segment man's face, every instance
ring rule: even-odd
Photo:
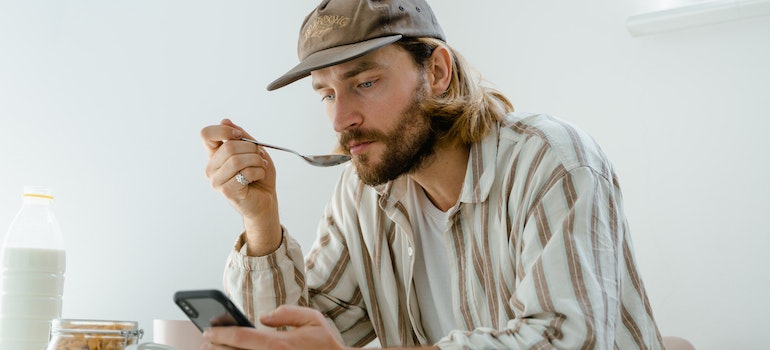
[[[421,106],[428,93],[424,74],[413,62],[408,53],[394,45],[389,45],[370,54],[352,61],[312,72],[313,85],[326,104],[327,112],[339,136],[340,148],[351,157],[361,180],[370,185],[378,185],[420,168],[433,153],[435,138],[430,126],[430,118],[423,113]]]

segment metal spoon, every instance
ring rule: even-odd
[[[316,166],[326,167],[338,165],[346,162],[350,160],[349,156],[340,154],[320,155],[303,155],[295,151],[285,148],[268,144],[247,138],[241,138],[242,141],[247,141],[265,147],[288,152],[292,153],[302,158],[310,164]]]

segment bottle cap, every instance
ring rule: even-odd
[[[43,186],[24,186],[24,192],[23,197],[43,198],[53,200],[54,197],[51,192],[50,188]]]

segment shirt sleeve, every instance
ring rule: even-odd
[[[257,321],[258,315],[272,311],[282,304],[300,305],[307,306],[308,294],[303,278],[304,270],[302,253],[299,244],[283,230],[283,240],[279,248],[274,252],[268,255],[259,257],[253,257],[246,254],[245,232],[241,234],[227,259],[223,279],[223,283],[225,291],[258,328],[265,328]]]
[[[259,315],[273,310],[280,305],[289,304],[310,307],[321,312],[333,328],[337,330],[341,341],[348,346],[364,346],[376,338],[352,265],[346,241],[334,218],[339,216],[340,196],[338,192],[327,207],[324,216],[319,225],[317,238],[307,256],[303,258],[300,246],[283,227],[283,243],[274,253],[261,257],[246,256],[245,241],[242,234],[227,260],[224,276],[225,290],[253,322]]]
[[[636,271],[632,258],[627,255],[627,227],[622,211],[620,193],[613,179],[609,179],[589,167],[582,167],[566,172],[542,192],[542,196],[528,207],[525,221],[519,233],[511,235],[512,259],[517,276],[514,290],[508,302],[515,315],[503,329],[477,328],[470,331],[454,331],[436,344],[443,349],[610,349],[618,347],[616,336],[629,329],[638,331],[637,344],[620,344],[622,349],[639,349],[651,344],[659,344],[652,333],[644,331],[655,322],[643,312],[624,312],[646,302],[643,291],[623,284],[630,279],[629,271]],[[636,314],[645,319],[633,319],[632,314]]]

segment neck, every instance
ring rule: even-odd
[[[469,148],[465,146],[459,146],[437,145],[437,149],[429,165],[427,165],[409,176],[423,188],[427,196],[436,207],[442,211],[446,211],[456,204],[459,198],[464,180],[469,156]]]

